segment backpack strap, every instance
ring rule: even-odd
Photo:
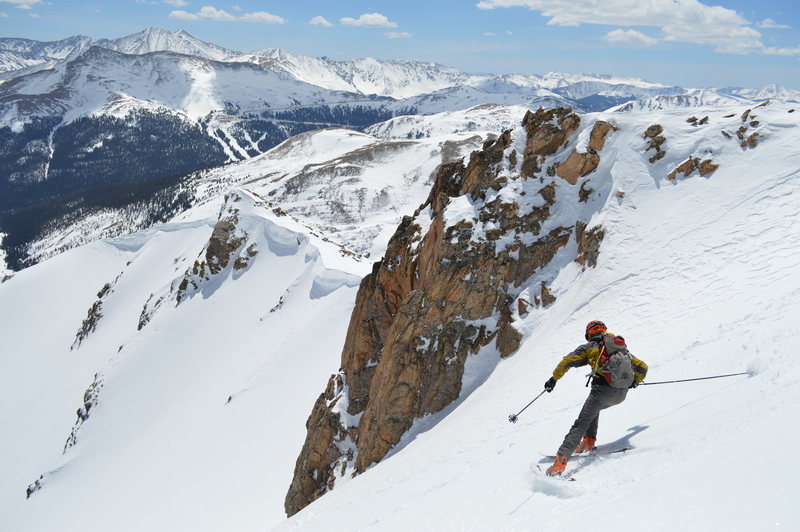
[[[599,364],[598,368],[589,373],[587,377],[587,381],[584,387],[589,387],[591,380],[598,372],[602,368],[603,358],[606,353],[605,341],[603,340],[599,342],[600,346],[600,351],[598,360]]]

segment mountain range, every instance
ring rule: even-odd
[[[51,43],[20,39],[0,39],[0,171],[0,231],[3,251],[10,270],[19,270],[66,248],[66,242],[83,243],[99,234],[86,221],[112,209],[121,209],[144,225],[166,220],[191,204],[187,196],[175,193],[197,172],[259,156],[294,135],[326,127],[342,127],[379,136],[424,137],[448,130],[437,119],[450,113],[463,130],[496,134],[509,124],[507,111],[495,118],[487,106],[518,106],[517,116],[525,109],[568,107],[580,112],[602,111],[620,105],[649,109],[751,103],[772,98],[788,101],[800,100],[796,91],[770,86],[759,89],[688,89],[636,79],[594,74],[472,75],[442,65],[417,61],[385,61],[367,58],[344,61],[306,57],[275,48],[246,53],[229,50],[195,38],[185,32],[149,28],[139,33],[113,40],[78,36]],[[125,223],[102,228],[100,235],[120,235]],[[151,204],[143,213],[133,205]]]

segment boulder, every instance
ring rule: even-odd
[[[653,124],[646,129],[643,135],[646,138],[653,138],[659,135],[663,132],[663,127],[659,124]]]

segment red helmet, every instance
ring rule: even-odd
[[[595,320],[588,323],[586,327],[585,338],[588,342],[594,336],[607,332],[607,328],[603,321]]]

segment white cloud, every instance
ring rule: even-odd
[[[219,10],[211,6],[204,6],[196,13],[191,13],[181,10],[172,11],[168,16],[174,19],[195,21],[202,20],[233,21],[237,21],[276,24],[282,24],[287,21],[281,17],[265,12],[258,12],[248,13],[237,17],[223,10]]]
[[[42,0],[0,0],[0,2],[11,4],[20,9],[32,9],[32,6],[41,3]]]
[[[175,7],[183,7],[187,5],[189,3],[183,0],[163,0],[163,3],[171,5]]]
[[[764,29],[789,29],[792,27],[785,24],[781,24],[770,18],[766,18],[757,24],[758,27]]]
[[[9,18],[9,15],[5,13],[1,12],[0,13],[0,18]]]
[[[513,32],[509,30],[507,30],[506,33],[506,35],[512,36],[513,34]]]
[[[412,36],[413,35],[407,32],[386,32],[385,34],[388,38],[393,39],[411,38]]]
[[[287,21],[279,16],[266,12],[254,12],[243,15],[237,19],[247,22],[251,22],[271,24],[283,24]]]
[[[390,28],[394,28],[398,27],[398,24],[389,20],[386,16],[378,13],[369,13],[367,14],[363,14],[357,19],[347,17],[339,19],[341,23],[346,26],[384,27]]]
[[[491,9],[507,7],[525,7],[548,18],[547,24],[558,26],[578,26],[582,24],[592,24],[628,27],[632,26],[658,28],[662,31],[661,40],[714,46],[715,52],[737,54],[766,53],[767,48],[761,41],[761,35],[749,21],[735,11],[724,7],[707,5],[698,0],[605,0],[601,2],[593,0],[482,0],[476,6],[481,9]]]
[[[617,29],[610,32],[604,36],[604,39],[611,44],[616,45],[636,47],[648,47],[657,43],[658,39],[646,35],[636,30],[631,29],[627,30]]]
[[[482,34],[484,35],[482,36],[489,37],[493,37],[497,35],[493,32],[486,32]]]
[[[211,6],[203,6],[198,13],[191,13],[180,10],[172,11],[169,15],[170,18],[185,20],[210,20],[229,21],[236,20],[236,17],[222,10],[218,10]]]
[[[316,16],[309,21],[310,24],[314,25],[318,25],[327,27],[331,27],[334,25],[328,21],[328,20],[321,16]]]
[[[177,10],[170,12],[169,17],[174,19],[183,20],[200,20],[201,18],[200,16],[180,10]]]
[[[39,14],[31,13],[29,15],[30,18],[36,19],[40,18]]]
[[[235,10],[233,11],[241,12],[242,10],[242,8],[237,4],[238,5],[234,5],[231,7]]]

